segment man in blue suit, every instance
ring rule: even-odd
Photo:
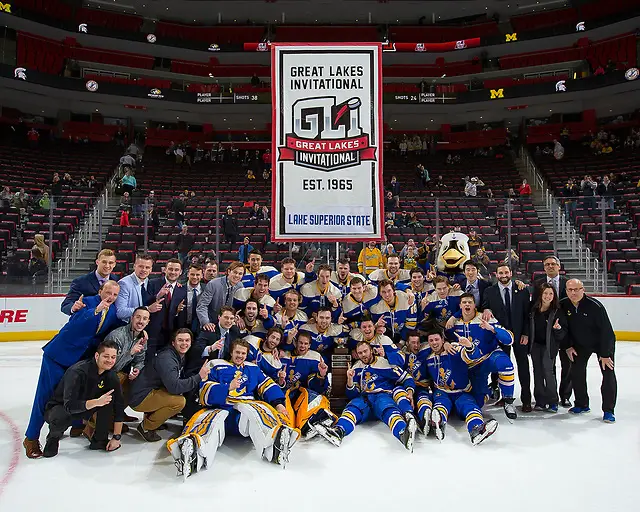
[[[134,263],[134,272],[131,274],[122,278],[118,283],[120,284],[120,292],[116,301],[116,307],[119,319],[127,324],[136,308],[148,306],[149,311],[153,313],[162,309],[162,303],[154,299],[153,295],[149,294],[147,290],[149,282],[148,278],[152,270],[154,261],[150,255],[144,254],[138,254]]]
[[[156,301],[160,301],[162,308],[156,312],[152,312],[147,329],[149,337],[146,353],[146,358],[149,362],[159,350],[169,345],[172,333],[181,326],[177,325],[179,319],[178,315],[187,307],[187,288],[177,282],[182,273],[182,263],[176,258],[167,260],[165,268],[165,277],[150,280],[147,290],[150,295],[156,297]]]
[[[38,458],[42,456],[39,440],[40,432],[44,422],[45,407],[68,368],[82,359],[85,353],[90,353],[112,329],[121,325],[114,305],[120,289],[118,283],[109,280],[100,289],[98,295],[83,299],[83,306],[71,315],[69,321],[52,340],[43,347],[43,356],[40,373],[30,419],[23,444],[28,458]]]
[[[81,297],[88,297],[97,295],[100,288],[104,283],[109,280],[118,281],[118,276],[111,274],[116,264],[116,255],[111,249],[104,249],[98,253],[96,261],[96,270],[85,275],[78,277],[71,282],[70,289],[61,305],[61,310],[64,314],[69,315],[81,309]]]
[[[491,283],[479,278],[479,270],[477,264],[471,260],[467,260],[463,266],[465,277],[460,282],[460,287],[463,292],[470,293],[474,296],[476,307],[480,307],[482,303],[483,297],[485,290],[491,286]]]

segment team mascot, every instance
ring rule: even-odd
[[[451,284],[458,283],[464,279],[463,264],[470,259],[470,252],[468,244],[468,236],[459,232],[450,232],[441,237],[436,262],[438,270],[438,274],[447,277]]]

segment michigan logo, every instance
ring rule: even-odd
[[[7,3],[0,2],[0,12],[11,13],[11,4]]]
[[[501,88],[496,90],[491,89],[490,92],[490,99],[504,98],[504,89]]]
[[[517,33],[515,32],[510,34],[505,34],[505,42],[514,42],[518,40],[517,37]]]
[[[362,160],[376,160],[375,148],[369,146],[370,134],[364,134],[361,126],[360,111],[362,104],[361,98],[353,97],[342,103],[337,103],[337,98],[326,96],[300,99],[292,106],[293,124],[293,133],[287,134],[285,146],[279,148],[279,159],[293,161],[299,166],[322,171],[333,171],[359,165]]]

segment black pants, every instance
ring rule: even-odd
[[[514,341],[513,350],[516,362],[518,378],[521,388],[521,392],[520,397],[523,404],[530,405],[532,401],[530,368],[528,355],[529,349],[528,345],[521,345],[518,339]],[[492,385],[497,385],[498,379],[498,373],[491,373],[491,379]],[[502,350],[510,357],[511,355],[511,346],[507,346],[501,345]]]
[[[113,421],[113,408],[112,404],[108,404],[102,407],[93,409],[82,414],[76,415],[72,415],[67,412],[62,405],[57,405],[45,411],[45,420],[49,425],[49,432],[48,437],[60,439],[64,433],[74,422],[82,420],[88,420],[95,412],[96,418],[96,424],[93,439],[97,441],[103,441],[108,440],[109,430]]]
[[[561,367],[561,373],[558,393],[561,400],[569,400],[571,396],[572,392],[571,367],[572,363],[567,355],[565,350],[562,349],[559,351]],[[555,373],[555,360],[554,362],[554,375]]]
[[[571,376],[572,376],[576,407],[589,407],[589,398],[587,389],[586,374],[587,364],[589,359],[596,351],[590,347],[576,346],[575,349],[577,353],[571,366]],[[607,368],[603,370],[599,362],[598,362],[602,375],[601,396],[602,394],[602,408],[603,412],[614,412],[617,396],[617,383],[615,371]]]
[[[534,342],[531,346],[531,355],[534,374],[534,395],[537,406],[558,405],[557,383],[555,372],[555,361],[557,353],[557,346],[548,352],[546,345]]]

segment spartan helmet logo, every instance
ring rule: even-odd
[[[26,69],[22,67],[18,67],[14,69],[14,78],[20,79],[26,81],[27,79],[26,73]]]
[[[437,263],[438,269],[444,272],[456,272],[461,271],[464,262],[470,259],[470,253],[468,243],[468,236],[459,232],[449,232],[441,238],[439,251],[438,252]]]
[[[85,33],[89,32],[88,31],[88,28],[86,23],[80,23],[78,27],[78,32]]]
[[[567,90],[565,80],[561,80],[557,82],[555,86],[556,92],[566,92]]]
[[[585,31],[585,22],[578,22],[576,25],[576,31]]]

